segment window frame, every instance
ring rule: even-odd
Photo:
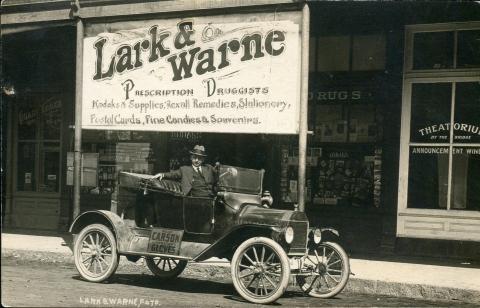
[[[480,22],[468,22],[464,23],[452,23],[412,25],[407,25],[405,31],[405,43],[401,123],[399,158],[399,169],[397,207],[397,236],[404,237],[461,240],[471,240],[476,241],[480,240],[480,211],[475,211],[456,209],[451,209],[452,173],[452,159],[453,151],[449,150],[447,209],[429,209],[407,208],[410,150],[410,146],[424,146],[431,147],[445,146],[451,148],[456,147],[480,147],[480,143],[455,143],[453,138],[454,130],[449,131],[451,140],[433,143],[419,143],[411,142],[410,138],[412,102],[412,85],[418,83],[452,83],[450,123],[454,121],[455,93],[457,83],[466,82],[480,82],[480,68],[458,69],[454,68],[450,69],[413,70],[413,37],[415,33],[424,32],[470,30],[480,29]],[[454,55],[455,59],[457,53],[455,45]]]
[[[452,77],[457,76],[461,77],[474,76],[478,76],[480,68],[465,68],[457,69],[457,43],[458,31],[467,30],[480,30],[480,21],[473,21],[475,22],[460,23],[425,24],[415,25],[405,25],[405,42],[404,65],[404,78],[425,77],[425,78],[432,77]],[[449,69],[413,69],[413,65],[414,35],[417,33],[427,33],[431,32],[454,32],[453,64],[453,68]]]
[[[399,193],[398,202],[399,212],[408,212],[413,210],[428,211],[438,211],[442,212],[449,211],[458,211],[462,212],[465,210],[455,210],[450,208],[452,168],[452,159],[453,153],[452,149],[455,147],[480,147],[480,143],[468,143],[454,142],[453,135],[455,130],[449,130],[450,137],[448,141],[427,143],[419,142],[413,142],[410,140],[411,118],[411,102],[412,88],[413,84],[426,83],[452,83],[451,105],[450,124],[454,121],[455,96],[456,84],[463,82],[480,82],[480,77],[464,77],[460,78],[446,77],[441,78],[412,78],[404,81],[404,95],[402,105],[401,134],[400,145]],[[407,208],[410,149],[415,146],[434,147],[449,147],[448,181],[447,208],[438,210],[434,209],[417,209]]]
[[[378,32],[360,33],[352,33],[325,35],[319,35],[313,36],[309,39],[314,40],[313,44],[310,48],[310,66],[309,73],[315,73],[327,74],[330,73],[354,73],[377,72],[383,72],[387,66],[387,48],[388,40],[387,33],[383,31],[376,31]],[[354,69],[354,59],[359,55],[355,53],[354,46],[356,39],[363,37],[373,37],[375,36],[381,38],[383,46],[382,53],[383,51],[382,60],[383,67],[379,68],[377,67],[373,69]],[[320,69],[321,61],[320,62],[321,46],[321,39],[332,39],[334,38],[345,38],[348,42],[348,49],[346,61],[346,69]]]

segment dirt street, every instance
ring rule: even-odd
[[[243,301],[237,294],[231,282],[227,269],[218,269],[207,266],[189,265],[184,273],[178,278],[170,281],[162,282],[151,275],[145,266],[135,264],[127,265],[121,265],[109,283],[91,283],[81,280],[73,264],[63,262],[57,263],[29,262],[2,256],[2,304],[8,306],[55,306],[64,307],[69,306],[132,307],[251,307],[252,305]],[[339,307],[382,306],[395,307],[399,306],[432,307],[447,307],[458,306],[467,307],[467,305],[457,302],[437,302],[409,299],[345,293],[340,294],[337,298],[325,300],[305,296],[292,286],[276,304],[286,307]]]

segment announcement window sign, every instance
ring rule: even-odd
[[[300,64],[301,47],[299,22],[288,18],[278,18],[273,14],[220,16],[121,23],[89,25],[84,43],[82,129],[216,132],[294,134],[299,130]]]

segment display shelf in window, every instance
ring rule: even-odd
[[[98,183],[99,193],[102,194],[111,194],[114,190],[116,185],[117,179],[117,169],[116,165],[109,165],[101,164],[100,166],[99,164],[98,175]]]
[[[286,203],[294,203],[298,201],[298,175],[299,153],[298,148],[296,147],[289,148],[286,146],[281,148],[281,169],[280,188],[282,201]],[[311,202],[312,191],[311,170],[313,167],[317,166],[319,156],[321,156],[321,148],[313,147],[307,149],[306,158],[306,171],[305,194],[305,202]]]
[[[359,207],[370,207],[373,203],[373,182],[374,156],[367,153],[343,150],[339,151],[333,150],[324,150],[322,155],[319,159],[319,164],[312,172],[313,204],[318,205],[343,205]]]

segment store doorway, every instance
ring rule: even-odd
[[[14,181],[12,204],[12,226],[19,228],[28,228],[53,230],[58,229],[60,209],[60,199],[62,132],[62,101],[59,95],[52,93],[33,93],[22,98],[16,99],[14,109],[14,130],[13,159]]]

